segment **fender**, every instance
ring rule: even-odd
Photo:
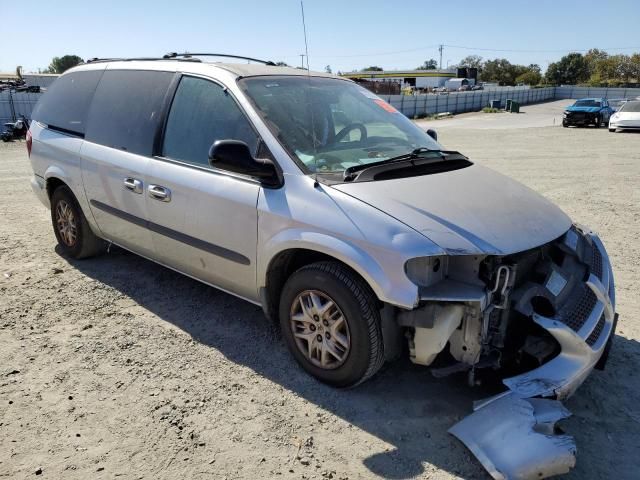
[[[78,186],[76,186],[73,178],[63,169],[56,165],[49,165],[44,174],[45,182],[52,178],[56,178],[64,182],[72,191],[78,198]]]
[[[95,221],[82,184],[78,185],[74,180],[73,176],[68,174],[65,170],[56,165],[49,165],[44,173],[45,185],[52,177],[60,180],[66,184],[72,192],[77,200],[80,207],[92,231],[98,236],[102,237],[102,234],[98,226]]]
[[[259,290],[266,285],[267,272],[271,262],[279,253],[291,249],[305,249],[319,252],[335,258],[347,265],[359,274],[368,284],[380,300],[404,308],[412,309],[418,304],[418,287],[410,281],[404,272],[404,262],[398,253],[398,262],[386,262],[389,264],[396,264],[397,268],[382,268],[379,261],[364,250],[355,244],[324,233],[305,230],[296,228],[282,231],[271,238],[259,250],[257,273]]]

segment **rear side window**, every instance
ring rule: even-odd
[[[92,142],[142,155],[152,155],[155,132],[158,126],[164,97],[174,74],[170,72],[126,70],[107,70],[100,81],[93,99],[89,113],[85,139]]]
[[[229,139],[246,142],[252,152],[256,152],[258,141],[257,135],[232,97],[220,85],[204,79],[185,76],[181,80],[172,103],[166,126],[163,149],[163,156],[202,166],[209,166],[208,153],[211,146],[215,141]]]
[[[32,113],[32,119],[57,129],[70,133],[82,136],[85,132],[86,119],[91,100],[104,70],[92,70],[65,74],[54,81],[39,101]]]

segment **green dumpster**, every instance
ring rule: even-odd
[[[511,99],[506,99],[506,103],[505,110],[509,112],[510,110],[511,112],[511,107],[513,100]]]
[[[512,100],[510,107],[511,107],[510,110],[511,113],[519,113],[520,111],[520,106],[519,102],[513,101]]]

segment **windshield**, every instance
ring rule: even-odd
[[[440,151],[441,146],[394,108],[369,91],[351,82],[329,78],[284,76],[280,77],[255,77],[243,79],[239,83],[271,130],[306,173],[342,174],[348,167],[379,162],[411,152],[418,148]]]
[[[619,111],[622,112],[640,112],[640,101],[630,101],[625,103],[620,107]]]
[[[579,100],[575,102],[574,106],[581,107],[601,107],[601,102],[596,100],[590,99],[586,99],[584,100]]]

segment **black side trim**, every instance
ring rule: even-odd
[[[90,202],[91,205],[105,212],[129,222],[142,227],[148,228],[148,221],[120,210],[98,201],[92,199]]]
[[[163,99],[162,106],[160,112],[158,124],[154,136],[153,149],[152,156],[161,156],[164,140],[164,133],[171,105],[180,81],[182,77],[180,73],[176,73],[171,81]]]
[[[239,253],[225,248],[185,234],[163,226],[143,219],[120,210],[98,201],[91,199],[90,204],[98,209],[129,222],[185,244],[212,254],[243,265],[250,265],[250,259]]]

